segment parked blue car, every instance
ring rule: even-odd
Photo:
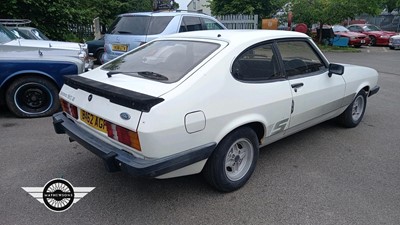
[[[6,104],[10,111],[19,117],[39,117],[52,115],[60,109],[60,104],[58,96],[59,91],[64,82],[64,75],[75,75],[81,73],[84,69],[84,62],[76,58],[71,57],[53,56],[47,56],[43,53],[24,51],[26,52],[18,52],[14,51],[7,54],[3,51],[0,51],[0,104]]]

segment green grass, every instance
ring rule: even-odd
[[[322,45],[318,44],[318,47],[322,50],[320,51],[331,52],[347,52],[351,53],[360,52],[362,51],[358,48],[350,47],[342,47],[336,46]]]

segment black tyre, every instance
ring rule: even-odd
[[[53,114],[60,109],[60,103],[58,99],[58,89],[56,85],[49,81],[43,78],[37,77],[21,77],[12,82],[6,91],[6,103],[10,111],[19,117],[37,117],[48,116]]]
[[[361,121],[365,112],[367,101],[367,94],[365,91],[361,90],[356,96],[352,103],[348,106],[346,110],[339,116],[339,120],[342,124],[344,126],[348,128],[352,128],[357,126]]]
[[[259,146],[256,133],[250,127],[243,127],[233,131],[229,134],[220,142],[215,150],[208,160],[203,171],[203,174],[208,182],[216,189],[222,192],[229,192],[234,191],[242,187],[247,182],[254,171],[259,154]]]
[[[376,37],[374,36],[370,36],[370,41],[371,39],[370,44],[370,45],[375,46],[376,44]]]
[[[96,59],[95,63],[99,65],[103,64],[102,63],[102,62],[101,60],[104,53],[104,51],[102,48],[100,51],[99,49],[96,53]]]

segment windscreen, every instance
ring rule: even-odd
[[[36,29],[32,29],[32,33],[41,40],[48,40],[50,39],[46,36],[40,31]]]
[[[16,39],[16,36],[7,29],[0,24],[0,43],[5,43],[10,41]]]
[[[381,29],[373,25],[366,25],[365,27],[364,25],[364,29],[367,31],[381,31]]]
[[[144,78],[166,83],[172,83],[179,80],[191,70],[216,50],[219,48],[219,44],[207,42],[189,41],[174,41],[156,41],[143,46],[103,66],[102,69],[110,71],[108,75],[120,73],[132,76]]]
[[[333,31],[336,32],[348,32],[349,30],[343,26],[337,25],[336,25],[332,27]]]

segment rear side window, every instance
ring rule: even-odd
[[[272,79],[281,78],[281,73],[280,73],[276,55],[274,54],[273,45],[271,44],[263,44],[249,49],[240,54],[238,58],[234,62],[232,66],[232,75],[237,79],[242,81],[253,82],[267,81]]]
[[[165,29],[171,20],[172,20],[173,16],[161,16],[153,17],[147,16],[136,15],[132,16],[127,16],[117,17],[117,18],[110,27],[109,32],[111,34],[118,34],[139,35],[153,35],[162,33]]]
[[[215,21],[212,20],[207,18],[202,18],[204,22],[206,29],[207,30],[219,30],[223,29],[223,27]]]
[[[180,29],[179,31],[181,32],[194,31],[203,30],[201,21],[199,17],[196,17],[184,16],[181,24]]]
[[[125,55],[103,66],[102,69],[112,71],[117,71],[126,75],[144,78],[166,83],[172,83],[179,80],[191,70],[216,50],[218,49],[220,45],[215,43],[191,41],[156,41],[136,49]]]
[[[347,28],[351,31],[357,32],[361,32],[362,30],[363,29],[357,26],[351,26]]]

